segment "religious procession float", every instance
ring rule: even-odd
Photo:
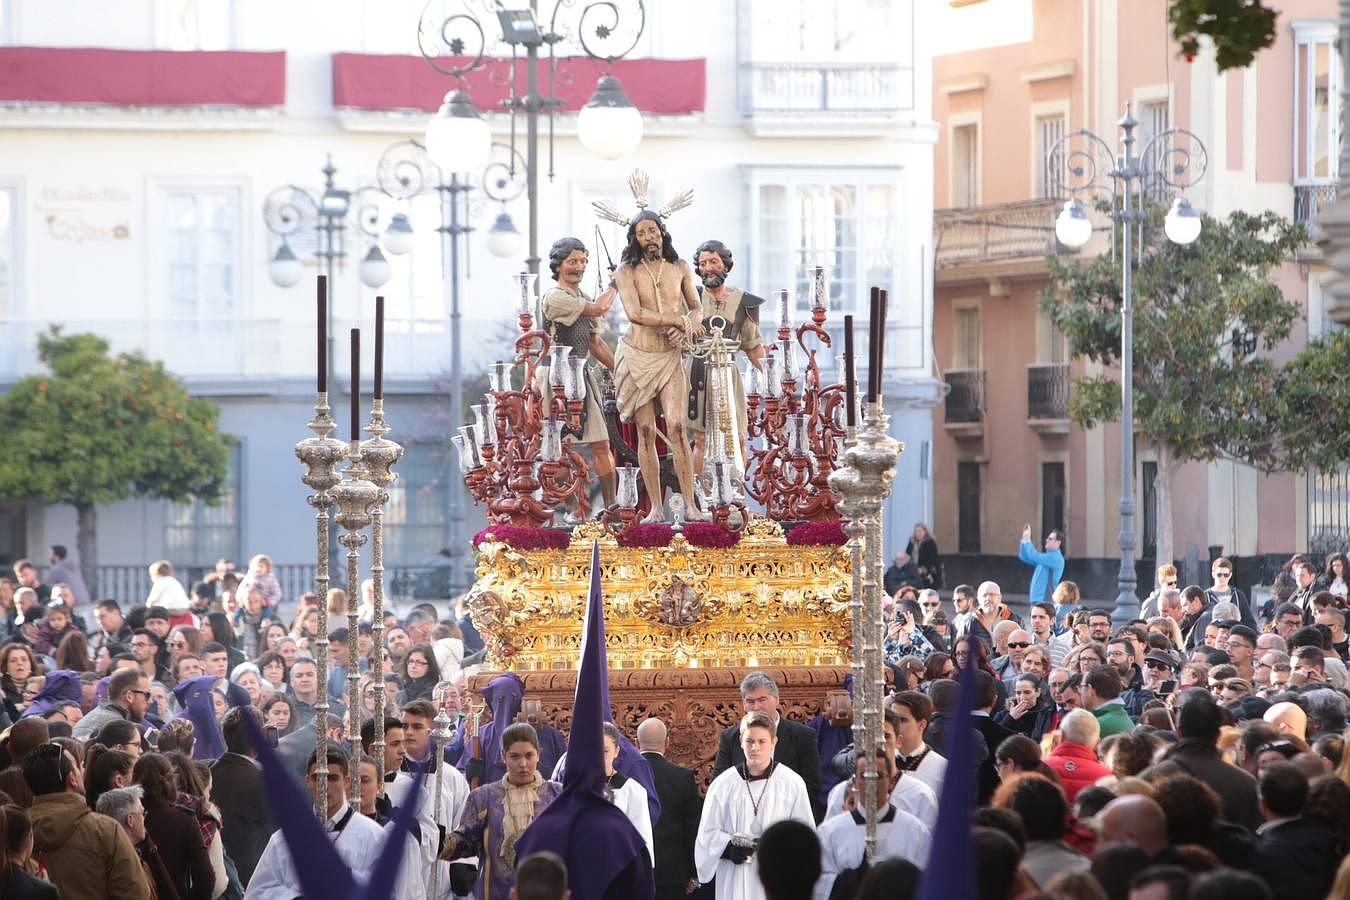
[[[534,714],[568,731],[594,545],[599,543],[613,719],[627,734],[650,715],[670,725],[670,758],[708,774],[719,732],[743,715],[736,686],[749,671],[765,670],[779,683],[782,714],[802,722],[828,709],[842,725],[856,708],[858,725],[879,722],[883,691],[881,584],[884,567],[881,513],[902,447],[890,437],[879,393],[886,295],[872,289],[866,390],[856,390],[852,316],[844,316],[844,347],[828,370],[843,376],[836,384],[823,380],[821,358],[835,351],[827,329],[827,273],[818,266],[810,274],[810,320],[793,322],[794,297],[782,289],[769,304],[728,284],[734,256],[721,241],[705,241],[688,261],[675,254],[667,220],[693,198],[687,191],[658,210],[648,206],[646,175],[636,170],[629,181],[638,210],[631,215],[606,202],[594,205],[598,216],[628,229],[610,284],[594,299],[580,290],[589,252],[575,237],[553,243],[544,288],[528,273],[515,277],[515,358],[496,361],[489,373],[489,391],[471,407],[474,419],[452,435],[465,485],[486,521],[473,540],[477,575],[466,604],[488,647],[478,687],[503,670],[519,674]],[[377,302],[375,395],[365,441],[360,439],[358,401],[353,399],[350,441],[334,439],[324,377],[326,288],[319,286],[319,392],[311,438],[297,446],[316,513],[320,591],[326,589],[330,514],[347,553],[347,584],[359,581],[359,550],[371,532],[377,645],[382,644],[383,559],[381,514],[401,449],[385,437],[382,382],[382,302]],[[617,299],[626,325],[613,351],[597,334],[597,323]],[[851,705],[843,688],[850,672],[855,685]]]

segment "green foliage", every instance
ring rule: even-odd
[[[1350,460],[1350,430],[1339,418],[1350,405],[1350,331],[1339,330],[1317,337],[1293,360],[1285,366],[1282,375],[1279,426],[1289,468],[1296,470],[1314,468],[1330,471]]]
[[[1275,38],[1277,11],[1266,7],[1260,0],[1173,0],[1168,11],[1174,38],[1179,44],[1182,52],[1189,61],[1199,52],[1199,38],[1207,35],[1215,45],[1217,66],[1220,71],[1249,66],[1259,51],[1270,46]]]
[[[1174,245],[1163,236],[1161,209],[1147,211],[1142,236],[1148,247],[1134,270],[1134,385],[1136,428],[1151,441],[1169,446],[1176,461],[1238,459],[1266,471],[1297,465],[1281,437],[1287,419],[1285,395],[1297,390],[1315,390],[1325,367],[1334,367],[1334,350],[1308,357],[1302,370],[1280,367],[1258,353],[1248,355],[1231,345],[1234,328],[1258,337],[1260,347],[1269,352],[1286,339],[1303,314],[1299,303],[1287,300],[1269,276],[1306,241],[1305,229],[1270,212],[1255,215],[1237,211],[1223,221],[1205,217],[1200,238],[1191,246]],[[1107,365],[1118,365],[1121,341],[1121,251],[1082,262],[1050,258],[1051,285],[1040,295],[1040,307],[1067,338],[1072,354]],[[1069,414],[1078,426],[1088,429],[1120,415],[1119,382],[1099,376],[1076,380]],[[1299,446],[1313,447],[1326,442],[1321,434],[1309,434]],[[1329,431],[1314,420],[1307,424],[1311,432]]]
[[[140,496],[182,502],[194,497],[211,502],[218,499],[226,476],[230,439],[217,431],[218,408],[211,402],[189,396],[180,381],[165,372],[162,365],[137,354],[109,355],[107,341],[92,334],[64,335],[55,327],[38,338],[39,357],[52,373],[22,378],[0,401],[0,433],[5,434],[5,453],[0,456],[0,497],[12,500],[34,498],[47,503],[89,506]]]

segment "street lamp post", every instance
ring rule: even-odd
[[[391,198],[405,202],[434,189],[439,199],[439,222],[435,228],[441,239],[443,293],[450,326],[450,402],[454,423],[463,415],[462,316],[460,305],[460,238],[475,229],[469,222],[467,200],[472,185],[455,174],[446,175],[434,162],[423,145],[413,139],[395,143],[383,152],[376,170],[380,189]],[[450,584],[454,590],[463,587],[459,547],[463,532],[464,500],[461,483],[452,483],[448,496],[444,546],[450,550]],[[499,161],[489,162],[480,179],[484,195],[503,205],[518,196],[523,186],[508,175],[515,166]],[[386,251],[399,256],[412,250],[414,227],[404,212],[394,214],[382,237]],[[514,254],[519,235],[506,212],[502,212],[489,235],[489,248],[496,256]],[[494,144],[492,149],[505,150],[505,145]]]
[[[511,112],[510,139],[511,178],[515,176],[516,113],[525,115],[526,130],[525,179],[528,208],[527,272],[539,274],[538,215],[539,114],[548,113],[549,180],[553,179],[554,115],[564,102],[556,95],[557,85],[571,83],[573,73],[559,70],[557,47],[571,36],[587,56],[610,65],[633,50],[645,27],[645,10],[642,0],[634,0],[636,15],[624,18],[614,0],[597,0],[581,7],[570,35],[561,17],[572,10],[574,0],[557,0],[545,29],[537,19],[537,0],[531,0],[529,7],[517,9],[497,8],[501,42],[511,47],[510,71],[505,80],[510,92],[500,105]],[[427,147],[437,165],[445,172],[472,172],[486,163],[491,144],[490,130],[473,105],[463,78],[486,65],[488,40],[482,21],[469,10],[438,21],[431,16],[433,3],[429,0],[419,23],[418,44],[424,58],[433,69],[456,79],[456,87],[446,94],[444,104],[427,128]],[[642,138],[642,118],[611,71],[598,80],[596,90],[578,117],[578,137],[588,149],[602,157],[616,159],[634,151]],[[548,94],[542,95],[538,67],[540,48],[548,45]],[[516,60],[523,47],[526,68],[525,93],[517,93]]]
[[[1136,618],[1140,608],[1136,588],[1133,477],[1133,270],[1143,246],[1135,248],[1135,238],[1142,235],[1145,203],[1161,201],[1167,193],[1182,191],[1199,181],[1208,166],[1204,144],[1190,131],[1174,128],[1154,135],[1136,156],[1136,122],[1128,104],[1118,124],[1121,130],[1121,152],[1117,156],[1106,141],[1086,129],[1064,136],[1048,151],[1045,162],[1048,181],[1055,197],[1069,195],[1054,225],[1059,243],[1078,249],[1090,240],[1094,228],[1078,195],[1100,193],[1109,199],[1109,216],[1112,222],[1111,252],[1115,253],[1115,232],[1120,227],[1122,272],[1121,389],[1121,478],[1118,592],[1111,617],[1117,628]],[[1166,216],[1164,230],[1168,239],[1177,244],[1190,244],[1200,235],[1201,219],[1185,198],[1178,195]]]
[[[371,244],[358,269],[362,282],[373,289],[381,287],[391,277],[391,269],[376,243],[379,212],[377,204],[362,200],[372,189],[364,188],[353,191],[339,187],[334,179],[337,171],[329,154],[323,167],[324,183],[322,192],[314,192],[295,185],[284,185],[273,190],[264,203],[263,214],[265,225],[282,242],[268,264],[269,278],[279,287],[288,288],[299,282],[303,275],[303,264],[290,245],[290,239],[307,229],[312,230],[315,237],[314,259],[323,267],[327,289],[326,306],[327,362],[326,383],[330,392],[336,392],[334,369],[336,342],[334,291],[336,271],[347,255],[346,244],[347,217],[356,210],[357,226]],[[336,546],[329,544],[330,569],[337,571]],[[353,384],[352,392],[360,387]]]

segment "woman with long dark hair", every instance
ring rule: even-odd
[[[87,803],[90,809],[95,809],[99,797],[109,790],[125,787],[131,784],[135,758],[125,751],[110,748],[99,742],[93,742],[86,751],[85,772],[85,794]]]
[[[177,805],[194,816],[200,830],[203,842],[207,849],[214,877],[213,897],[218,896],[228,887],[229,876],[226,869],[221,832],[221,813],[209,797],[210,769],[204,762],[194,760],[183,752],[174,752],[166,755],[176,772],[178,791]]]
[[[151,752],[141,757],[133,769],[134,780],[143,787],[147,833],[157,846],[164,865],[153,869],[156,893],[160,897],[176,897],[182,900],[213,900],[215,883],[210,858],[195,816],[178,806],[177,778],[173,766],[165,756]]]
[[[84,633],[77,630],[68,633],[60,640],[54,655],[57,668],[78,672],[93,671],[93,665],[89,657],[88,638]]]
[[[401,706],[414,700],[431,699],[439,677],[435,664],[435,656],[431,646],[424,644],[418,644],[409,649],[399,667],[399,673],[402,686],[397,702]]]

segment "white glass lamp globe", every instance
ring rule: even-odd
[[[1182,197],[1175,200],[1164,220],[1164,231],[1170,241],[1179,245],[1189,245],[1199,237],[1202,227],[1202,217],[1195,211],[1186,198]]]
[[[519,248],[521,235],[508,213],[502,212],[496,219],[493,225],[488,231],[487,246],[490,253],[499,258],[510,258],[514,256]]]
[[[392,267],[378,247],[373,245],[359,266],[359,276],[363,284],[372,289],[378,289],[388,282],[392,276]]]
[[[414,241],[414,232],[405,213],[396,213],[392,218],[383,235],[382,242],[385,250],[394,255],[403,255],[411,251]]]
[[[301,279],[303,272],[303,267],[287,244],[283,243],[268,264],[268,274],[273,283],[279,287],[286,288],[293,286]]]
[[[1090,240],[1092,233],[1092,224],[1083,207],[1076,199],[1065,202],[1055,224],[1055,232],[1060,243],[1071,248],[1080,248]]]
[[[478,113],[465,90],[457,90],[446,94],[443,105],[427,127],[426,146],[431,159],[444,173],[455,173],[480,169],[488,163],[491,146],[491,134],[488,124]]]
[[[578,114],[577,127],[579,140],[591,152],[605,159],[616,159],[629,155],[638,148],[643,136],[643,123],[641,114],[626,95],[618,78],[606,74],[599,79],[595,93]]]

